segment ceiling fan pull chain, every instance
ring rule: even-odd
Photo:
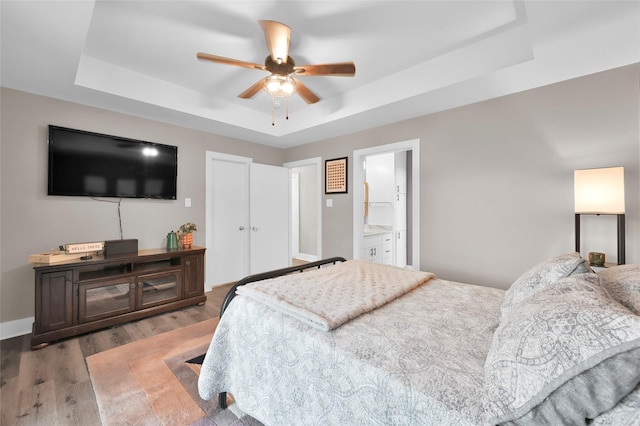
[[[290,119],[289,118],[288,107],[288,101],[289,97],[286,97],[286,120]]]
[[[272,126],[275,126],[275,117],[274,119],[275,113],[275,97],[272,97]]]

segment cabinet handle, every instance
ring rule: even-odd
[[[134,283],[130,284],[130,288],[133,289],[137,288],[136,287],[136,285],[137,284]]]
[[[242,231],[246,228],[243,226],[239,226],[238,230],[239,229],[241,231]]]
[[[257,231],[258,229],[258,227],[254,226],[252,226],[251,229],[253,231]]]
[[[186,261],[186,265],[189,266],[190,265],[190,261]]]

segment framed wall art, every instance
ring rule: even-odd
[[[347,193],[348,183],[347,177],[348,175],[348,156],[340,158],[325,160],[325,194],[343,193]]]

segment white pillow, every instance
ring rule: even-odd
[[[586,265],[586,261],[580,257],[579,253],[573,252],[560,255],[543,261],[535,265],[520,276],[510,287],[505,293],[505,297],[501,307],[503,318],[517,305],[527,298],[540,291],[548,287],[560,279],[574,274],[592,272],[590,268]]]
[[[609,292],[613,299],[625,306],[637,315],[640,315],[640,265],[629,264],[616,266],[604,269],[598,272],[604,286]]]
[[[612,408],[639,384],[640,376],[640,318],[612,299],[601,283],[598,275],[589,273],[566,277],[523,301],[501,321],[495,333],[485,363],[486,408],[490,424],[580,424]]]

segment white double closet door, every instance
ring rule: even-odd
[[[208,265],[207,275],[212,279],[208,280],[213,286],[236,281],[247,275],[290,266],[289,232],[290,198],[289,169],[275,166],[222,159],[212,159],[210,179],[207,186],[211,192],[211,202],[208,209],[210,217],[207,222],[212,229],[207,249]]]

